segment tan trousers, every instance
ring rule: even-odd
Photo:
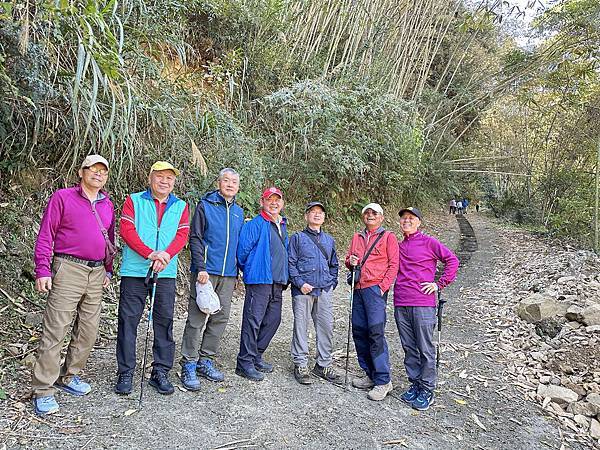
[[[61,258],[55,258],[52,267],[53,279],[44,314],[42,326],[42,336],[37,351],[37,356],[32,375],[32,393],[35,398],[51,395],[55,392],[53,386],[56,381],[67,384],[73,376],[81,372],[88,358],[96,339],[99,323],[104,280],[106,273],[103,266],[92,268]],[[74,316],[75,320],[64,364],[60,366],[60,359],[63,343]]]

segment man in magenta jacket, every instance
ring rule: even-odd
[[[100,317],[103,288],[109,284],[113,266],[107,241],[114,245],[115,214],[113,204],[103,189],[108,179],[109,162],[100,155],[89,155],[83,162],[79,171],[80,182],[76,186],[56,191],[51,197],[45,210],[36,242],[34,255],[37,291],[44,293],[49,292],[43,317],[42,332],[32,376],[32,393],[35,412],[39,415],[55,413],[60,409],[54,395],[56,387],[72,395],[83,396],[91,392],[91,386],[78,377],[84,367],[96,339]],[[64,363],[61,364],[61,349],[75,315],[75,319]]]
[[[405,239],[399,243],[399,268],[395,283],[394,292],[395,319],[405,354],[404,363],[408,378],[411,383],[410,388],[400,397],[417,410],[427,410],[434,400],[434,389],[436,385],[436,374],[435,347],[433,343],[433,335],[436,322],[436,292],[452,283],[455,279],[459,264],[457,257],[446,247],[433,237],[424,234],[419,230],[422,220],[422,213],[416,208],[411,207],[400,210],[400,225]],[[439,279],[435,282],[436,265],[439,260],[444,264],[444,271]]]

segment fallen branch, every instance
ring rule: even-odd
[[[240,448],[239,446],[235,446],[233,445],[241,443],[246,443],[251,441],[251,438],[246,438],[248,439],[243,439],[229,442],[225,443],[213,448],[213,450],[225,450],[225,448]],[[234,447],[230,447],[233,446],[234,446]]]

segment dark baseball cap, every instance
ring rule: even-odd
[[[421,221],[423,220],[421,211],[417,208],[413,207],[406,207],[408,208],[404,208],[399,211],[399,216],[402,216],[404,212],[408,212],[420,219]]]
[[[320,206],[325,213],[326,211],[326,209],[322,203],[317,201],[312,201],[314,202],[310,202],[306,205],[305,212],[306,213],[312,208],[316,206]]]

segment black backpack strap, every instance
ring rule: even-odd
[[[302,230],[302,234],[303,233],[310,238],[312,242],[316,245],[330,265],[331,261],[331,255],[328,255],[325,249],[321,243],[317,240],[316,236],[310,233],[306,230]]]
[[[362,261],[360,265],[363,266],[366,261],[370,255],[372,251],[376,245],[382,238],[386,233],[384,230],[383,232],[381,232],[373,243],[368,250],[364,256]]]

